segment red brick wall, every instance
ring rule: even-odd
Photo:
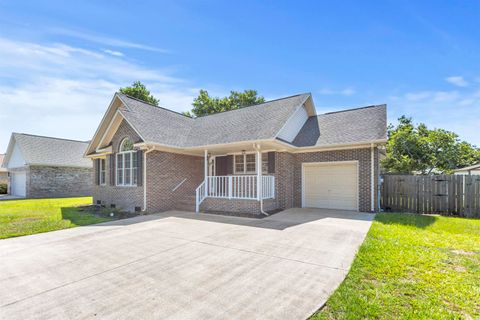
[[[294,196],[293,203],[294,207],[301,207],[301,193],[302,183],[301,179],[302,175],[302,163],[315,162],[349,161],[355,160],[359,161],[359,210],[363,212],[371,212],[371,148],[364,148],[362,149],[350,149],[334,151],[313,152],[299,153],[295,154],[294,177]],[[375,165],[375,189],[377,191],[378,175],[378,165]],[[378,150],[375,150],[375,162],[378,162]],[[376,191],[375,192],[375,199],[376,197]]]
[[[147,212],[159,212],[172,209],[191,211],[195,211],[195,190],[202,182],[204,178],[204,158],[192,156],[156,151],[147,154],[147,175],[146,179],[147,193]],[[184,183],[174,191],[171,191],[184,180],[186,179]]]
[[[113,204],[116,208],[127,211],[134,211],[135,207],[139,207],[143,210],[143,186],[134,187],[136,186],[114,186],[110,185],[110,169],[111,165],[108,156],[106,162],[106,185],[93,185],[93,199],[95,205],[99,200],[103,206],[109,207]],[[117,152],[120,144],[123,139],[127,137],[134,143],[141,141],[141,139],[135,131],[124,121],[122,122],[112,139],[112,146],[113,152]],[[96,168],[94,168],[96,174]]]

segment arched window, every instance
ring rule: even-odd
[[[134,149],[133,144],[129,138],[124,138],[121,143],[119,149],[117,156],[117,179],[116,184],[120,186],[136,186],[137,182],[137,154]]]

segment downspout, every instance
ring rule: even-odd
[[[154,150],[154,147],[150,148],[147,147],[146,151],[143,154],[144,159],[143,160],[143,174],[144,200],[143,212],[146,212],[147,208],[147,164],[147,153],[149,153]]]
[[[260,212],[264,215],[268,216],[269,214],[265,212],[263,208],[262,183],[262,155],[260,150],[260,146],[256,144],[254,144],[254,148],[257,152],[257,165],[256,163],[257,171],[257,186],[258,200],[260,203]]]
[[[375,162],[374,164],[375,156],[374,151],[375,146],[372,142],[371,147],[371,212],[375,212]]]
[[[380,169],[380,152],[378,148],[378,146],[376,152],[377,150],[378,161],[377,170],[378,174],[377,181],[377,208],[378,212],[381,212],[381,197],[382,179]]]

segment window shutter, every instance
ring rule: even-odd
[[[94,159],[94,165],[95,185],[99,185],[99,181],[100,165],[100,159]]]
[[[143,152],[142,150],[138,150],[136,153],[137,157],[137,186],[142,186],[143,184]]]
[[[275,152],[268,152],[268,173],[271,174],[275,173]]]
[[[227,162],[226,160],[227,166],[227,174],[233,174],[233,155],[230,155],[226,156]]]
[[[115,154],[111,154],[110,157],[109,161],[110,175],[110,185],[113,186],[115,185],[115,180],[116,174],[115,176],[116,171],[115,160]]]

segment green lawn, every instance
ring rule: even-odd
[[[92,197],[78,197],[76,198],[33,199],[21,200],[12,200],[0,201],[0,239],[32,234],[56,230],[109,221],[109,218],[102,218],[86,212],[81,212],[76,206],[92,204]]]
[[[329,299],[325,307],[311,319],[480,319],[480,220],[433,216],[427,216],[404,214],[385,213],[377,215],[368,234],[355,259],[347,278]]]

